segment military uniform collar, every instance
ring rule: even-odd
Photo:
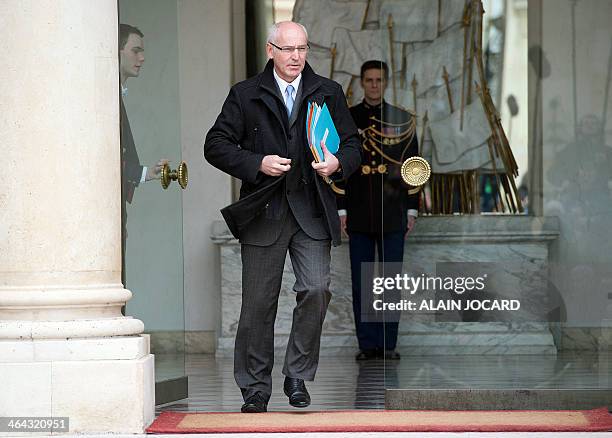
[[[365,108],[369,110],[380,110],[385,104],[386,106],[386,102],[384,99],[377,105],[371,105],[366,102],[365,97],[362,102]]]

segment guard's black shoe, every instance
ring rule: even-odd
[[[267,412],[267,401],[265,397],[259,393],[257,393],[247,399],[241,408],[241,413],[262,413]]]
[[[399,353],[394,350],[385,350],[384,357],[387,360],[400,360],[401,357]]]
[[[311,401],[310,396],[304,384],[304,380],[296,378],[286,377],[285,378],[283,387],[285,395],[289,397],[289,404],[294,407],[300,408],[304,408],[310,405]]]
[[[376,350],[362,350],[357,354],[355,359],[358,361],[362,361],[366,360],[375,359],[377,358],[377,355]]]

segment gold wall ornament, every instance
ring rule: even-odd
[[[183,160],[175,171],[171,170],[167,163],[163,165],[161,172],[161,184],[163,189],[167,189],[172,181],[177,181],[183,190],[188,186],[188,171],[186,163]]]
[[[417,193],[429,179],[431,174],[431,168],[428,162],[421,157],[410,157],[402,163],[401,171],[402,179],[410,186],[415,188],[408,193]]]

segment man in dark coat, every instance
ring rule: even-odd
[[[283,368],[285,393],[293,407],[307,407],[311,401],[303,380],[313,381],[317,369],[322,326],[330,298],[330,246],[340,244],[340,226],[335,196],[328,183],[329,178],[342,180],[358,169],[360,160],[358,135],[340,85],[315,74],[306,61],[309,46],[306,29],[297,23],[283,22],[271,26],[266,49],[269,60],[263,72],[256,76],[233,86],[214,125],[207,134],[204,148],[205,158],[216,167],[242,181],[239,201],[221,210],[231,231],[241,241],[242,267],[242,306],[235,344],[234,375],[245,401],[241,412],[265,412],[272,389],[271,373],[274,359],[274,325],[286,252],[290,255],[295,276],[296,305]],[[324,148],[325,160],[319,164],[314,162],[306,138],[306,113],[309,102],[327,103],[340,139],[340,146],[335,156]]]
[[[349,238],[354,317],[360,352],[355,359],[360,360],[382,357],[389,359],[399,359],[399,354],[395,350],[398,336],[399,312],[375,312],[372,305],[373,289],[362,290],[362,269],[372,269],[376,252],[379,262],[384,262],[384,275],[391,278],[400,271],[404,252],[404,239],[414,226],[418,209],[418,194],[409,194],[409,189],[401,177],[401,165],[407,158],[418,155],[415,115],[389,104],[383,98],[389,72],[385,62],[373,60],[364,63],[361,69],[361,84],[364,90],[364,101],[350,109],[362,137],[362,161],[361,170],[350,177],[346,185],[346,196],[339,198],[339,212],[343,230],[347,231]],[[385,294],[386,301],[393,301],[393,294]]]

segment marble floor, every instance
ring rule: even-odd
[[[321,356],[318,373],[315,382],[306,382],[312,398],[312,404],[307,410],[361,409],[384,409],[385,388],[424,388],[441,389],[464,388],[493,389],[612,389],[612,353],[595,353],[579,352],[554,355],[514,355],[416,356],[404,357],[399,361],[389,361],[377,360],[356,362],[353,356]],[[211,355],[156,355],[156,368],[157,378],[170,378],[186,373],[189,378],[189,398],[158,406],[156,411],[238,411],[242,403],[242,398],[233,378],[233,362],[231,358]],[[270,411],[281,411],[295,409],[288,405],[286,396],[282,392],[282,353],[276,359],[273,374],[274,389],[269,406]]]

